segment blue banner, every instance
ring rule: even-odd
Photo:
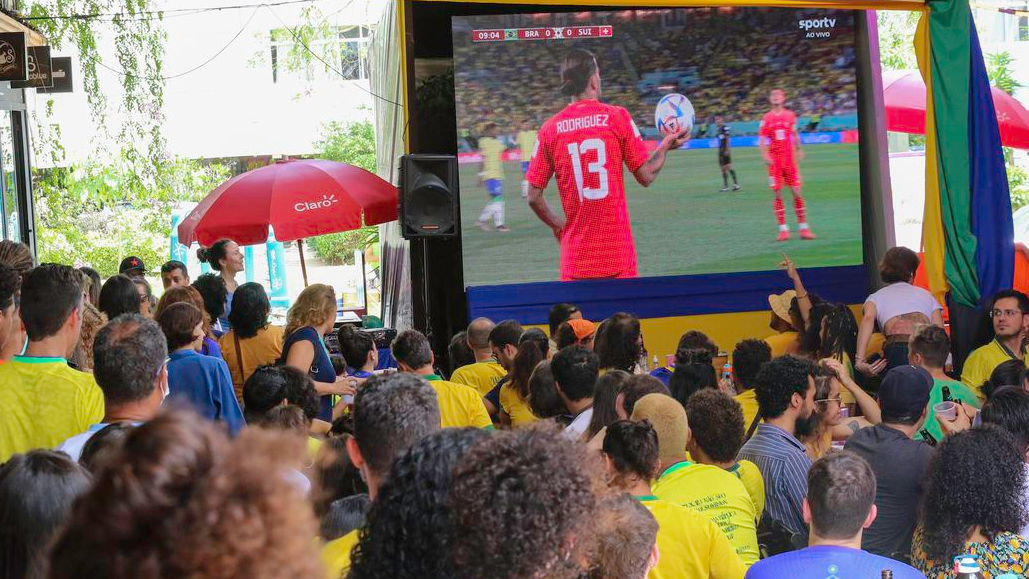
[[[170,260],[180,261],[184,264],[188,264],[188,248],[180,243],[177,232],[178,226],[184,216],[177,213],[173,213],[171,221],[170,252]]]

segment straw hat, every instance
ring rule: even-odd
[[[797,296],[795,290],[788,290],[780,294],[773,294],[768,296],[768,302],[772,311],[780,318],[786,322],[792,324],[792,319],[789,312],[792,300]]]

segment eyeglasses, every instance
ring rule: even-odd
[[[155,374],[155,378],[160,377],[160,376],[162,372],[167,366],[170,362],[170,358],[166,358],[161,365],[160,365]]]
[[[825,404],[831,402],[835,402],[838,404],[842,405],[842,395],[833,398],[817,399],[814,401],[816,404]]]
[[[1015,310],[1009,309],[1005,310],[995,309],[990,312],[990,318],[1005,317],[1011,317],[1022,316],[1023,312],[1019,310]]]

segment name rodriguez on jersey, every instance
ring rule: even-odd
[[[555,123],[557,134],[571,132],[578,130],[600,127],[609,127],[609,114],[595,114],[588,116],[562,120]]]

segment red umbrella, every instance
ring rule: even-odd
[[[887,130],[906,133],[925,134],[925,124],[926,87],[919,71],[889,71],[883,73],[883,83]],[[1015,98],[996,87],[990,87],[996,111],[1001,140],[1004,146],[1029,150],[1029,111]]]
[[[178,225],[179,242],[187,246],[196,241],[206,246],[221,238],[229,238],[244,246],[266,242],[270,225],[273,229],[278,241],[298,241],[302,244],[302,238],[356,229],[365,225],[375,225],[398,219],[397,188],[368,171],[345,163],[313,159],[288,159],[235,176],[215,189]],[[306,270],[301,246],[301,256],[306,285]]]

